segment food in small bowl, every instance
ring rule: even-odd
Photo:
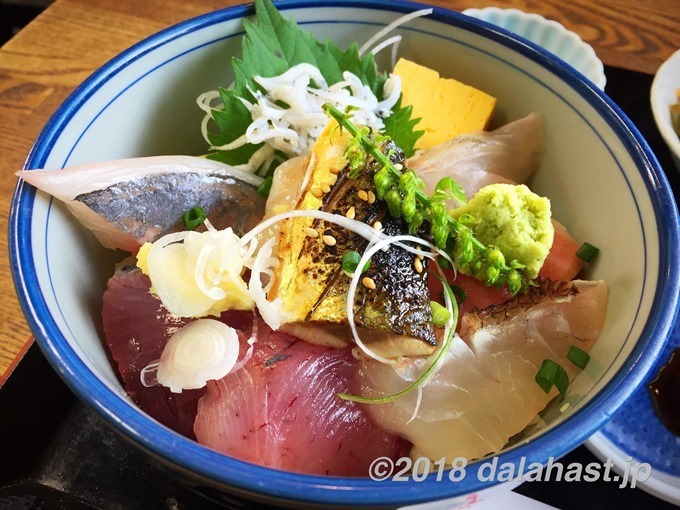
[[[343,62],[355,61],[355,75],[380,84],[372,97],[348,75],[339,90],[327,91],[313,70],[278,83],[290,69],[274,69],[269,76],[246,71],[264,56],[253,49],[263,22],[245,24],[251,40],[231,75],[224,56],[240,55],[242,16],[253,13],[243,6],[191,20],[139,44],[95,74],[56,115],[38,141],[28,166],[40,168],[20,175],[60,198],[97,228],[98,239],[134,254],[133,258],[101,248],[58,202],[22,183],[16,195],[12,253],[20,296],[43,349],[71,386],[126,436],[165,462],[215,489],[288,505],[401,505],[451,497],[463,504],[467,496],[503,481],[479,476],[486,455],[498,453],[498,464],[535,466],[579,444],[640,385],[662,346],[677,307],[678,273],[671,261],[677,242],[677,212],[663,176],[643,140],[615,106],[544,52],[454,13],[439,11],[410,20],[395,32],[403,36],[400,63],[380,62],[401,77],[401,95],[374,74],[372,63],[356,65],[355,48]],[[378,27],[414,9],[414,4],[304,7],[282,3],[281,12],[341,48],[365,39],[365,23]],[[328,96],[314,115],[309,143],[296,132],[299,155],[263,142],[290,132],[268,120],[275,132],[252,128],[261,139],[241,138],[262,111],[283,119],[282,96],[304,80],[303,92],[366,95],[350,110]],[[497,181],[439,174],[444,163],[475,158],[477,147],[497,148],[528,124],[519,152],[530,172],[494,175],[485,157],[473,174]],[[467,91],[474,114],[493,105],[469,134],[449,133],[437,128],[439,113],[422,90],[439,90],[443,108],[451,90]],[[537,280],[558,241],[570,238],[590,241],[601,250],[583,274],[591,283],[570,281],[583,268],[576,258],[577,242],[559,260],[575,261],[575,269],[568,277],[559,272],[572,264],[557,262],[547,280]],[[191,200],[176,204],[198,188],[200,197],[223,189],[231,200],[225,225],[215,226],[220,212]],[[179,207],[163,225],[149,225],[136,197],[162,190],[161,198],[140,203]],[[218,125],[208,137],[213,149],[209,158],[156,154],[204,154],[203,112],[194,106],[196,97]],[[368,468],[384,458],[413,475],[407,483]],[[431,145],[418,147],[416,116],[422,116]],[[257,3],[285,31],[295,30],[264,2]],[[218,93],[222,107],[203,94],[235,81],[235,88]],[[369,126],[365,104],[372,104],[382,125]],[[163,426],[149,415],[202,442],[210,449]],[[249,220],[264,205],[267,221]],[[272,174],[263,162],[282,159]],[[315,53],[325,46],[304,39]],[[172,99],[173,112],[159,107]]]
[[[677,106],[680,101],[678,97],[680,89],[680,49],[667,59],[659,68],[652,83],[650,99],[653,114],[657,127],[670,151],[677,168],[680,170],[680,137],[678,133],[680,129],[680,107]]]

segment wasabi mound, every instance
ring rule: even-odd
[[[457,219],[465,213],[474,217],[476,221],[471,227],[478,240],[485,244],[498,247],[505,256],[507,261],[516,260],[526,266],[524,273],[529,278],[536,278],[553,244],[554,230],[551,220],[550,202],[547,198],[536,195],[526,185],[492,184],[483,188],[470,200],[464,205],[451,211],[451,215]]]

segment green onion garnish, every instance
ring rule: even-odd
[[[342,262],[342,270],[348,274],[352,274],[356,271],[358,264],[361,260],[361,256],[358,252],[349,250],[343,253]],[[362,270],[362,273],[366,272],[370,267],[370,261],[371,260],[367,261]]]
[[[185,213],[183,216],[187,229],[191,230],[195,230],[199,226],[204,223],[207,217],[205,213],[201,207],[196,206]]]
[[[262,183],[258,186],[257,191],[260,195],[264,197],[268,197],[270,192],[273,180],[273,175],[269,175],[271,176],[266,177]]]
[[[583,244],[576,253],[577,258],[578,257],[587,263],[591,262],[599,252],[598,248],[587,242],[584,242]]]
[[[451,315],[448,309],[439,303],[435,301],[430,301],[430,305],[432,310],[433,318],[433,324],[438,327],[444,327],[449,320]]]
[[[560,395],[560,400],[564,399],[567,388],[569,384],[569,379],[567,374],[563,368],[557,363],[551,360],[547,359],[544,360],[535,377],[537,383],[546,394],[550,392],[551,388],[555,385]]]
[[[590,359],[590,355],[586,352],[576,346],[571,345],[567,354],[567,358],[575,365],[580,369],[584,369],[588,363]]]
[[[451,289],[456,298],[458,303],[461,304],[466,300],[466,293],[464,289],[460,287],[455,285],[451,285]]]
[[[450,263],[446,258],[442,257],[438,257],[437,262],[442,269],[452,269],[452,267]]]

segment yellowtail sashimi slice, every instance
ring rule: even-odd
[[[492,184],[501,183],[512,184],[525,182],[540,166],[544,151],[545,141],[542,117],[536,113],[532,113],[525,117],[507,124],[491,132],[480,131],[459,136],[416,155],[408,160],[408,167],[418,173],[425,183],[426,191],[431,194],[439,180],[445,177],[451,177],[465,190],[466,196],[470,198],[483,187]]]
[[[438,372],[422,390],[422,397],[417,414],[413,416],[418,399],[418,391],[414,391],[388,404],[367,405],[371,415],[381,427],[406,438],[413,443],[412,457],[426,456],[432,459],[464,457],[470,460],[499,452],[512,436],[522,431],[557,394],[555,387],[547,395],[534,380],[543,360],[550,359],[562,366],[571,381],[580,370],[566,358],[571,345],[588,352],[599,335],[605,320],[607,301],[607,285],[602,281],[546,282],[504,304],[464,314],[461,320],[460,337],[455,339]],[[427,361],[420,359],[403,360],[393,367],[366,360],[359,372],[363,395],[376,396],[396,393],[426,369]]]

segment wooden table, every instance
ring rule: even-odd
[[[233,0],[118,0],[57,0],[0,50],[0,195],[0,252],[7,254],[7,226],[12,194],[16,180],[13,173],[21,167],[33,142],[49,117],[68,94],[94,70],[115,55],[139,40],[172,24],[199,14],[238,3]],[[485,6],[513,7],[529,12],[535,12],[560,22],[590,43],[605,64],[651,74],[680,44],[680,12],[678,0],[490,0],[430,0],[430,3],[458,10]],[[30,344],[30,332],[17,300],[7,259],[5,255],[0,273],[0,385]]]

